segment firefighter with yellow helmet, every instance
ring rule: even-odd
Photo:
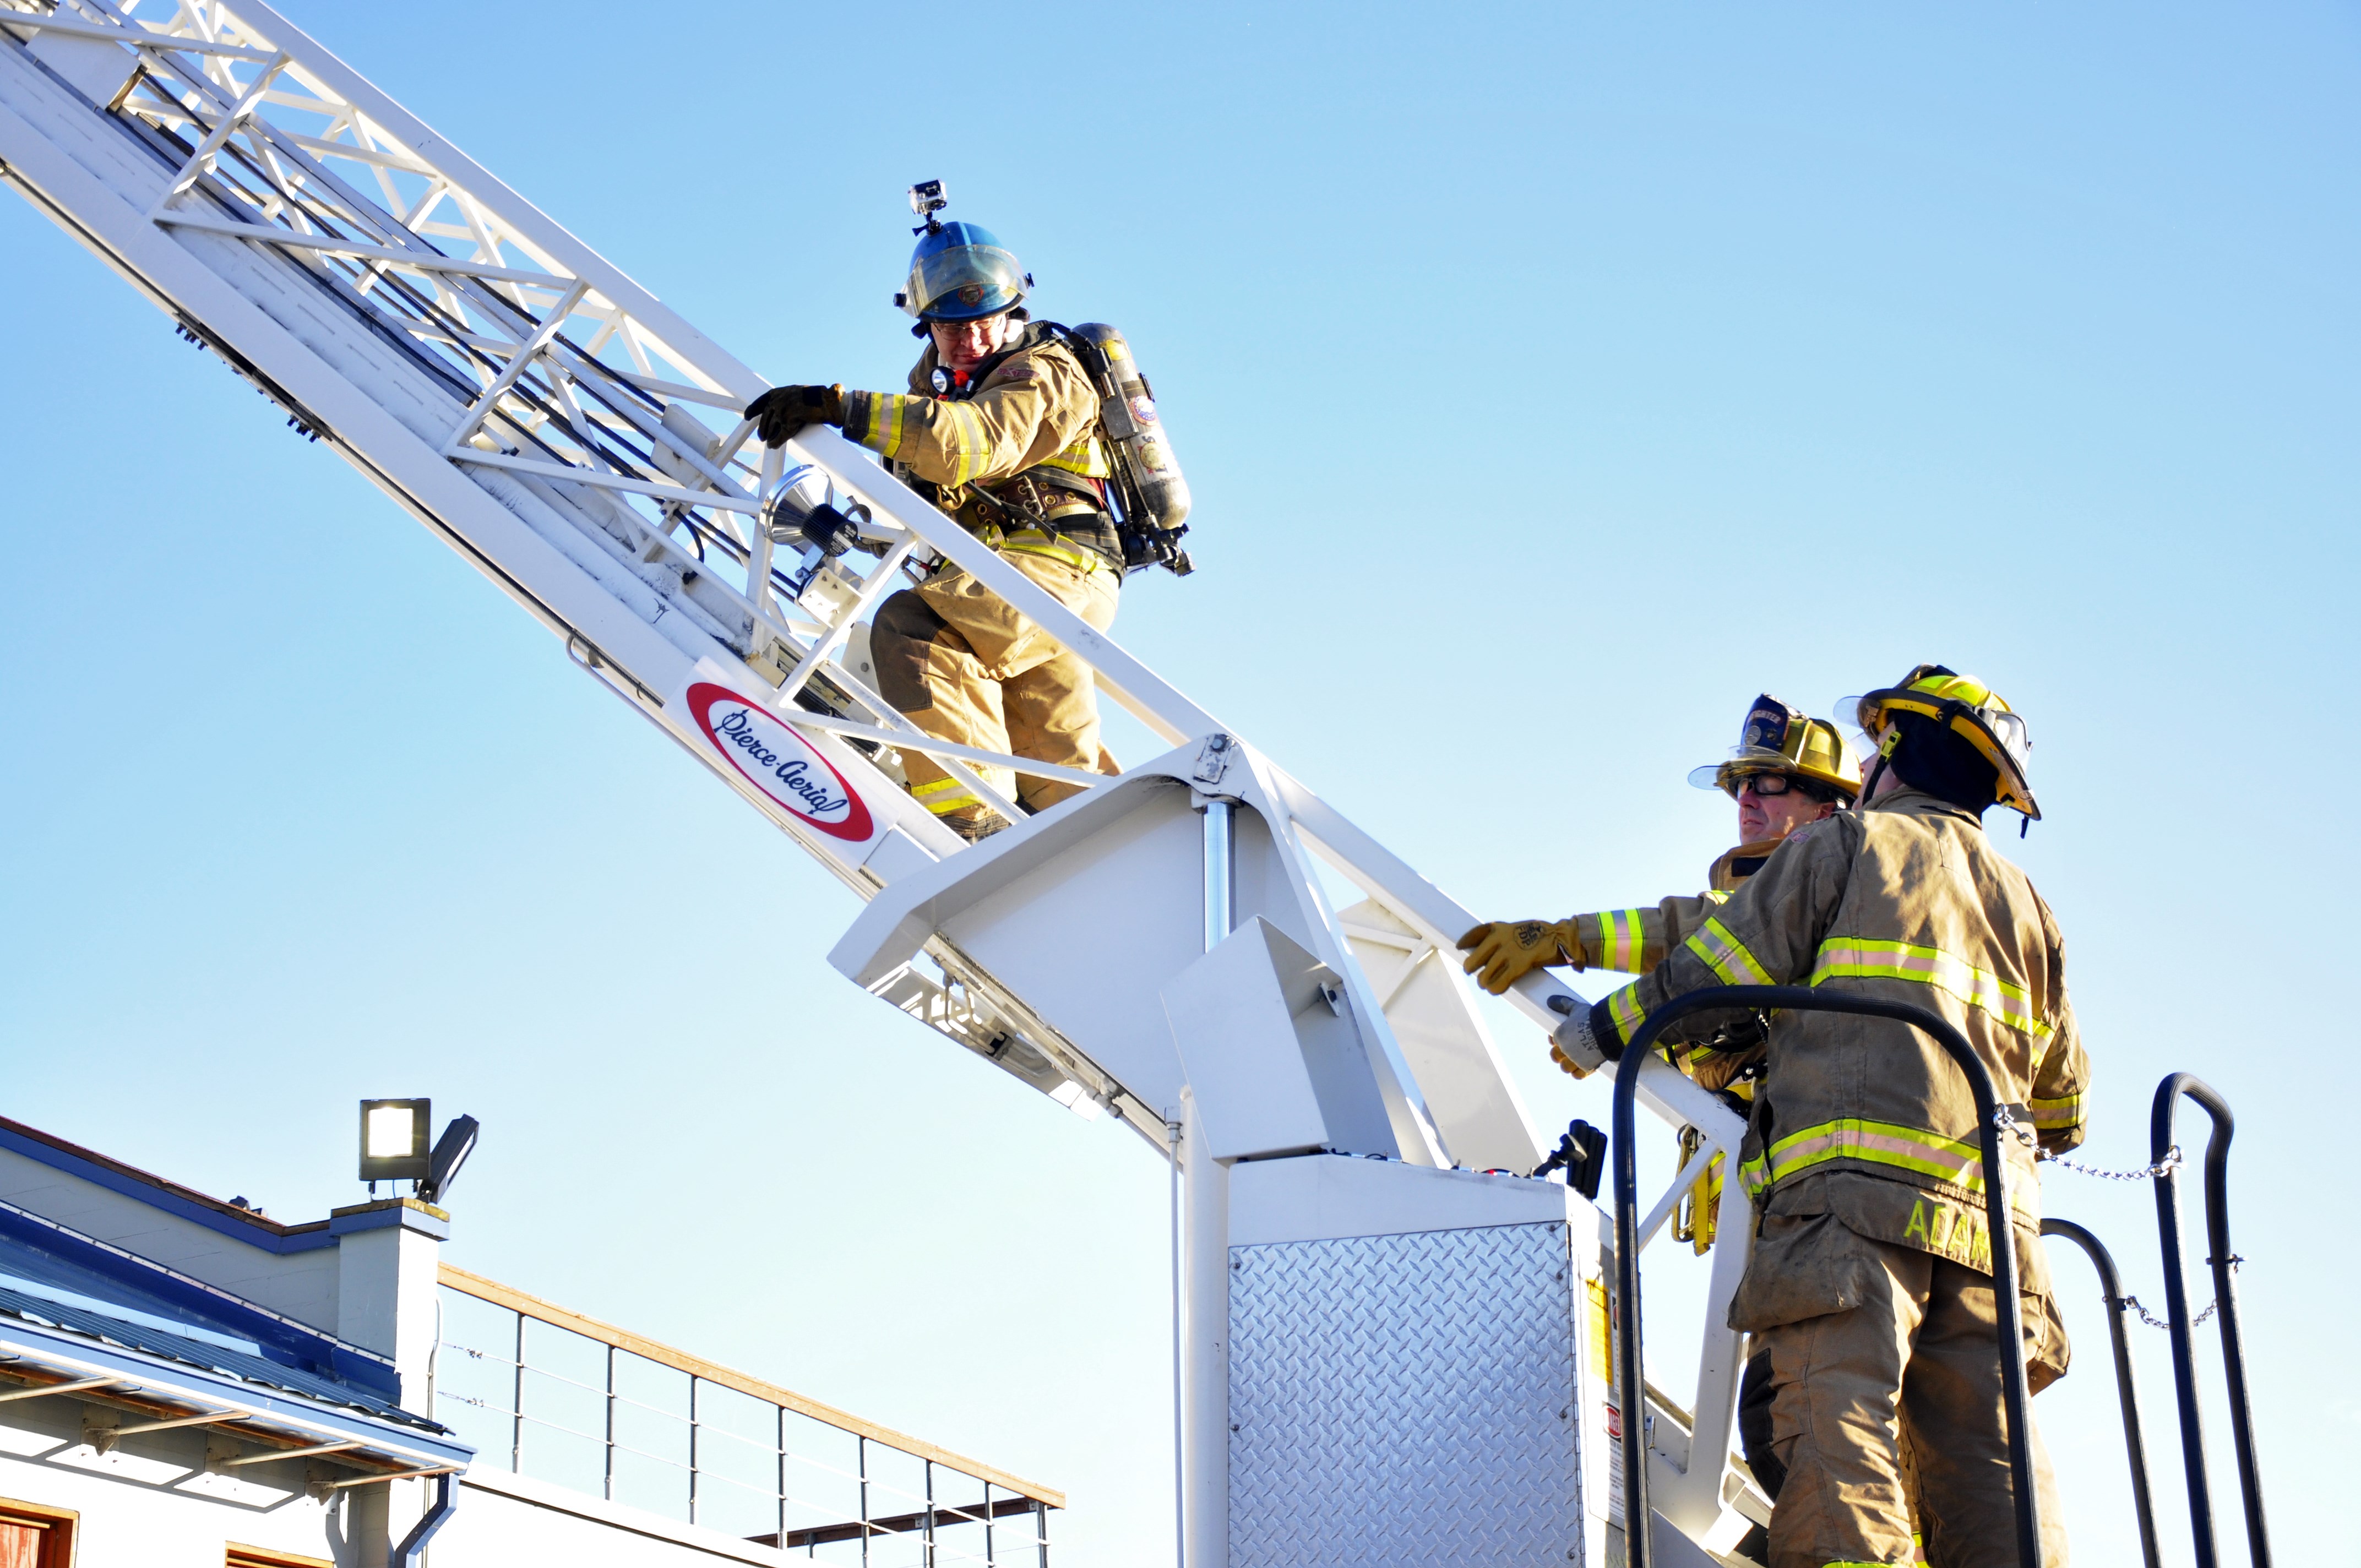
[[[1644,974],[1702,927],[1707,917],[1765,862],[1772,850],[1795,828],[1850,806],[1860,790],[1860,767],[1838,728],[1763,694],[1750,707],[1728,760],[1701,766],[1688,775],[1694,787],[1722,790],[1737,803],[1741,842],[1710,864],[1708,890],[1697,896],[1670,896],[1653,908],[1598,911],[1551,923],[1532,920],[1486,923],[1463,935],[1458,945],[1470,953],[1463,967],[1496,995],[1535,968],[1554,965]],[[1746,1073],[1760,1062],[1760,1028],[1750,1023],[1685,1040],[1676,1063],[1706,1087],[1747,1097]]]
[[[1757,1236],[1729,1318],[1770,1356],[1773,1448],[1786,1471],[1769,1528],[1770,1568],[1908,1563],[1916,1552],[1904,1470],[1905,1442],[1916,1456],[1916,1497],[1927,1558],[1952,1568],[2015,1564],[2012,1498],[1979,1150],[1982,1130],[1967,1081],[1937,1045],[1895,1020],[1811,1012],[1775,1015],[1739,1168],[1758,1212]],[[1929,663],[1850,704],[1875,751],[1857,809],[1801,827],[1651,972],[1561,1025],[1553,1043],[1586,1069],[1618,1058],[1652,1010],[1685,992],[1727,984],[1804,983],[1931,1008],[1965,1034],[1993,1079],[2001,1101],[2050,1153],[2080,1145],[2090,1072],[2067,995],[2058,924],[2024,873],[1993,849],[1981,818],[1996,803],[2037,819],[2025,721],[1980,680]],[[2037,1390],[2065,1372],[2068,1353],[2038,1237],[2038,1187],[2032,1149],[2007,1138],[2029,1382]],[[2067,1552],[2048,1458],[2034,1437],[2048,1563],[2063,1564]]]

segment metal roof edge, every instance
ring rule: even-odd
[[[0,1240],[47,1253],[191,1314],[207,1327],[249,1336],[268,1349],[315,1366],[323,1375],[348,1379],[369,1393],[397,1400],[400,1383],[392,1360],[117,1245],[92,1237],[53,1220],[0,1201]]]
[[[337,1244],[325,1220],[288,1226],[7,1118],[0,1116],[0,1147],[269,1253],[282,1255],[332,1246]]]
[[[244,1412],[249,1420],[280,1427],[324,1442],[357,1440],[370,1457],[389,1460],[407,1467],[454,1467],[463,1473],[477,1453],[469,1446],[352,1410],[130,1350],[91,1342],[19,1320],[0,1321],[0,1357],[18,1366],[27,1363],[77,1380],[110,1376],[137,1386],[139,1396],[203,1408],[219,1407],[226,1421]]]

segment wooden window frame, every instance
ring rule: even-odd
[[[225,1549],[225,1568],[336,1568],[332,1560],[288,1552],[273,1549],[227,1542]]]
[[[45,1533],[39,1554],[40,1568],[72,1568],[78,1550],[80,1512],[10,1497],[0,1497],[0,1523],[27,1524],[44,1530]]]

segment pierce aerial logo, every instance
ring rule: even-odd
[[[780,718],[725,687],[698,681],[688,687],[688,706],[699,728],[732,768],[774,803],[819,831],[849,841],[865,841],[875,830],[871,812],[841,773]]]

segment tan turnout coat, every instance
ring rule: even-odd
[[[1964,1034],[1995,1080],[1999,1100],[2053,1152],[2081,1144],[2089,1068],[2068,1001],[2058,925],[2025,874],[1993,850],[1974,814],[1906,788],[1875,804],[1799,828],[1650,973],[1597,1004],[1590,1022],[1600,1036],[1628,1042],[1650,1011],[1686,991],[1732,984],[1809,984],[1930,1007]],[[1817,1013],[1775,1015],[1740,1170],[1759,1208],[1771,1214],[1829,1214],[1860,1236],[1916,1248],[1990,1272],[1976,1113],[1967,1081],[1938,1046],[1898,1021]],[[1732,1327],[1755,1330],[1851,1305],[1847,1283],[1803,1256],[1758,1246],[1730,1315]],[[2006,1140],[2024,1276],[2032,1294],[2048,1295],[2037,1244],[2038,1189],[2029,1149]],[[1677,1026],[1683,1038],[1711,1032],[1716,1016],[1707,1013]]]
[[[854,391],[845,395],[844,433],[938,488],[944,510],[957,514],[970,487],[994,484],[1045,466],[1090,479],[1104,479],[1112,470],[1099,431],[1100,400],[1082,367],[1071,351],[1037,324],[1027,328],[1016,346],[988,367],[971,396],[950,397],[933,388],[938,356],[930,343],[910,373],[908,394]]]

